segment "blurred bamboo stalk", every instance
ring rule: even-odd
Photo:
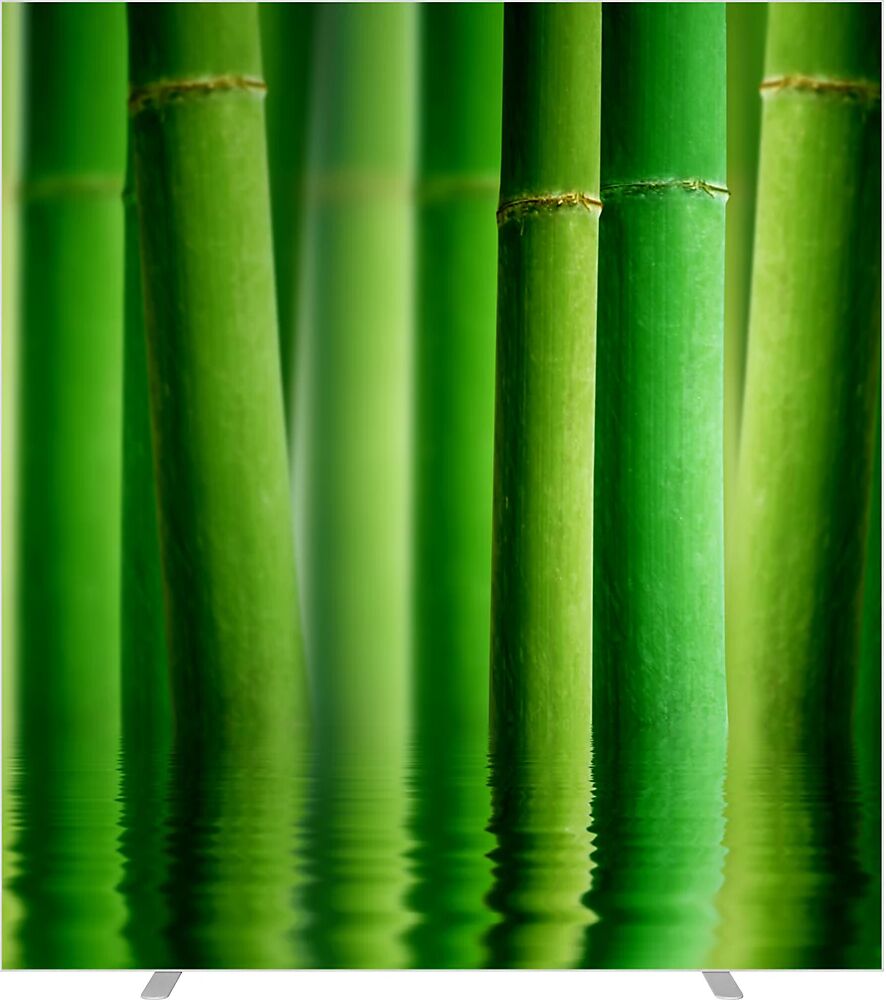
[[[169,624],[171,673],[178,739],[223,748],[245,761],[293,759],[306,718],[303,665],[291,527],[284,417],[278,351],[258,20],[255,4],[130,5],[130,96],[146,307],[149,373],[163,565]]]
[[[287,422],[292,419],[297,335],[299,323],[299,280],[302,249],[308,127],[309,89],[316,11],[315,4],[286,2],[263,2],[258,5],[264,75],[268,88],[266,104],[267,141],[274,246],[275,276],[282,381]]]
[[[591,901],[601,916],[597,963],[615,967],[697,966],[710,946],[715,919],[712,902],[721,881],[723,784],[727,734],[724,621],[723,433],[723,307],[726,198],[726,21],[724,4],[637,4],[604,8],[603,109],[601,177],[604,207],[601,225],[595,487],[594,728],[594,823],[599,866]],[[639,906],[645,894],[654,895],[670,930],[615,916]],[[666,846],[659,841],[662,822],[672,832]]]
[[[562,967],[577,962],[582,929],[592,916],[579,901],[589,882],[589,806],[595,327],[598,217],[601,25],[599,4],[510,5],[505,9],[502,168],[499,209],[499,256],[492,590],[491,733],[493,760],[493,828],[500,842],[493,904],[504,917],[494,936],[495,962]],[[544,857],[561,860],[559,865],[538,862]],[[553,923],[547,914],[548,906],[561,919]]]
[[[745,401],[730,549],[729,709],[733,748],[763,757],[787,749],[816,753],[846,742],[858,661],[864,552],[870,494],[878,365],[879,280],[880,14],[876,5],[799,3],[771,5],[769,14],[759,186]]]
[[[315,965],[392,967],[407,962],[402,937],[411,920],[403,898],[408,884],[405,787],[410,713],[410,523],[414,212],[413,203],[417,31],[414,5],[324,5],[318,13],[308,186],[305,321],[300,334],[295,428],[296,478],[295,510],[305,601],[305,624],[315,709],[318,788],[311,820],[311,862],[317,873],[309,905],[318,916],[310,931]]]
[[[20,931],[22,964],[63,968],[88,963],[102,968],[131,962],[118,932],[123,922],[116,834],[118,820],[116,763],[120,730],[120,525],[123,278],[122,188],[125,157],[125,36],[122,4],[27,6],[26,91],[27,124],[22,215],[22,311],[17,458],[19,465],[17,620],[18,754],[24,765],[17,790],[21,871],[14,886],[28,906]]]
[[[482,931],[492,918],[482,901],[489,887],[491,839],[484,829],[487,815],[488,683],[496,286],[496,211],[501,147],[502,4],[421,6],[421,140],[419,185],[414,478],[415,516],[413,590],[415,698],[417,875],[416,908],[425,915],[413,938],[426,967],[472,967],[483,964]]]

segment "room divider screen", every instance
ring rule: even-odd
[[[389,4],[3,3],[3,964],[10,968],[879,968],[881,963],[880,762],[880,5],[859,3]]]

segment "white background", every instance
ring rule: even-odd
[[[510,1000],[611,1000],[654,997],[658,1000],[710,1000],[711,995],[700,972],[567,971],[553,972],[531,971],[329,971],[249,972],[216,970],[207,972],[184,972],[173,993],[171,1000],[229,1000],[246,997],[250,1000],[321,1000],[343,997],[363,1000],[489,1000],[503,996]],[[806,971],[736,972],[736,979],[748,1000],[871,1000],[886,997],[886,975],[881,971]],[[42,1000],[50,997],[97,1000],[137,1000],[152,970],[97,972],[61,972],[5,971],[0,974],[0,995],[5,1000]]]

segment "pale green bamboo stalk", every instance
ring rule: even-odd
[[[310,935],[316,965],[397,967],[408,962],[401,936],[411,921],[402,897],[408,886],[405,785],[410,706],[410,462],[411,448],[414,124],[416,29],[413,5],[326,5],[319,11],[309,167],[305,321],[300,333],[296,419],[296,516],[309,664],[317,718],[316,743],[321,781],[311,822],[312,863],[318,874],[309,904],[319,913]]]
[[[144,276],[152,414],[164,577],[169,621],[170,661],[178,736],[273,760],[294,753],[305,718],[301,640],[292,542],[282,393],[280,385],[258,21],[254,4],[137,4],[130,6],[130,96]]]
[[[802,964],[811,953],[832,964],[847,961],[834,944],[834,930],[850,918],[834,911],[834,894],[810,859],[856,855],[857,847],[829,828],[835,794],[853,786],[849,763],[851,699],[858,668],[864,549],[868,520],[879,351],[879,8],[867,4],[770,4],[768,23],[748,355],[735,499],[728,533],[730,573],[727,579],[727,648],[730,732],[725,885],[719,904],[723,916],[720,954],[736,965]],[[773,957],[772,936],[781,936],[782,946]],[[857,884],[858,872],[847,872],[846,885]]]
[[[598,213],[601,26],[599,4],[510,5],[505,12],[502,171],[499,212],[499,259],[492,593],[491,734],[494,772],[492,825],[500,844],[492,902],[504,917],[492,938],[494,964],[565,966],[578,961],[582,932],[592,915],[580,903],[590,881],[589,813],[594,385]]]
[[[22,220],[22,323],[17,454],[19,466],[17,621],[18,757],[22,767],[16,790],[18,874],[14,887],[26,906],[19,932],[21,964],[34,967],[115,967],[131,962],[120,933],[124,915],[119,894],[117,755],[120,730],[119,632],[123,241],[121,196],[125,153],[125,37],[122,5],[28,5],[26,91],[27,125]]]
[[[491,881],[487,855],[493,844],[487,830],[488,672],[496,286],[496,206],[501,146],[502,8],[501,4],[439,4],[421,6],[421,144],[419,185],[414,478],[415,517],[413,589],[415,681],[416,807],[416,909],[424,915],[412,938],[421,966],[472,967],[483,963],[482,933],[493,917],[482,902]]]
[[[731,549],[728,638],[730,719],[733,745],[763,756],[786,748],[814,752],[846,739],[858,653],[864,544],[869,500],[877,378],[879,297],[879,8],[862,4],[781,4],[770,7],[763,99],[764,103],[747,375]]]

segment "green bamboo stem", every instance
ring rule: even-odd
[[[854,926],[858,928],[861,948],[867,948],[867,954],[860,957],[859,964],[874,957],[876,966],[881,959],[880,925],[882,881],[882,633],[882,392],[877,408],[876,437],[865,558],[861,643],[858,678],[853,707],[853,734],[861,806],[858,851],[867,879],[861,912]]]
[[[862,627],[858,677],[853,708],[853,721],[857,752],[862,770],[862,779],[878,798],[880,794],[882,712],[882,678],[881,674],[882,654],[882,453],[881,402],[877,409],[875,446],[865,556],[862,615]],[[879,808],[874,810],[879,817]]]
[[[493,903],[505,918],[493,936],[494,954],[515,964],[569,965],[577,960],[582,929],[592,916],[579,902],[589,883],[588,837],[590,740],[593,451],[597,234],[599,204],[600,4],[510,6],[505,13],[502,170],[499,214],[499,263],[492,588],[491,735],[494,766],[493,821],[501,852]]]
[[[168,860],[165,853],[168,816],[168,772],[172,733],[172,718],[160,548],[151,435],[138,216],[135,200],[131,136],[124,199],[125,283],[123,409],[123,443],[121,614],[122,828],[120,847],[124,860],[124,874],[120,889],[127,901],[128,917],[125,929],[136,965],[162,967],[175,963],[164,934],[170,916],[162,888],[168,879]]]
[[[122,715],[124,740],[132,746],[141,739],[141,752],[163,754],[171,733],[171,714],[161,561],[152,447],[138,221],[130,148],[124,204],[125,254],[125,339],[124,343],[121,634]]]
[[[3,583],[2,606],[3,635],[2,642],[2,675],[3,735],[2,758],[3,815],[11,817],[16,717],[15,660],[16,581],[17,577],[15,530],[17,523],[17,430],[19,329],[20,225],[19,185],[21,180],[22,122],[24,11],[21,3],[3,3],[2,8],[2,296],[2,485]],[[2,892],[2,946],[5,963],[13,967],[20,964],[16,941],[21,911],[17,898],[12,893]],[[16,876],[16,856],[12,849],[12,833],[7,819],[2,846],[2,869],[5,882],[11,881]]]
[[[301,641],[292,543],[284,417],[279,372],[258,23],[254,4],[130,6],[130,96],[146,307],[149,372],[164,580],[168,613],[173,698],[179,739],[200,741],[276,761],[294,751],[305,714]]]
[[[491,839],[485,829],[488,804],[485,775],[488,740],[488,680],[496,284],[496,205],[501,147],[502,5],[439,5],[421,7],[422,64],[416,356],[414,602],[417,875],[416,908],[425,915],[413,936],[420,964],[430,967],[471,967],[482,963],[482,931],[492,917],[481,901],[489,889]]]
[[[555,4],[506,11],[502,169],[499,218],[499,274],[492,613],[491,720],[494,752],[531,759],[548,754],[571,759],[587,755],[590,729],[592,488],[597,224],[598,215],[600,6]]]
[[[725,334],[724,349],[724,457],[726,524],[729,525],[729,508],[733,487],[739,437],[749,308],[761,106],[759,83],[762,78],[767,8],[765,3],[727,3],[727,180],[730,193],[726,214]]]
[[[410,712],[410,490],[413,297],[413,202],[416,11],[407,5],[331,5],[318,11],[316,68],[309,161],[306,319],[300,334],[296,419],[296,517],[305,601],[305,624],[316,718],[319,788],[311,820],[311,858],[317,874],[309,905],[318,916],[310,931],[314,965],[399,967],[408,961],[402,937],[411,920],[402,897],[408,886],[405,783]]]
[[[822,879],[817,858],[857,857],[858,844],[834,836],[826,821],[836,815],[847,828],[855,824],[849,808],[834,807],[835,796],[855,788],[849,760],[851,700],[857,677],[864,551],[868,520],[878,364],[879,194],[879,9],[857,4],[777,4],[769,10],[748,355],[736,491],[728,536],[730,568],[727,591],[730,740],[726,880],[721,898],[723,954],[738,965],[805,964],[813,954],[823,966],[847,962],[834,929],[849,924],[849,917],[834,912],[834,900],[854,899],[858,872]],[[782,941],[774,956],[772,938]]]
[[[266,108],[268,159],[271,199],[281,372],[287,417],[291,420],[299,307],[299,280],[303,223],[305,166],[308,129],[308,89],[316,8],[312,3],[259,3],[262,58],[268,93]]]
[[[18,446],[19,469],[17,619],[18,754],[23,766],[17,792],[19,876],[13,886],[27,907],[19,932],[21,964],[33,967],[114,967],[131,961],[120,934],[124,914],[119,894],[117,756],[120,727],[119,629],[123,243],[121,195],[125,152],[125,41],[122,5],[47,5],[27,6],[26,103],[28,118],[22,217],[23,238]]]
[[[726,746],[723,567],[723,283],[725,238],[726,28],[724,4],[632,4],[607,7],[604,16],[602,187],[595,489],[594,728],[595,827],[598,867],[591,904],[599,914],[599,964],[655,967],[663,956],[660,928],[641,918],[651,908],[672,913],[667,965],[697,966],[710,944],[722,856],[722,786]],[[635,908],[638,919],[623,921],[616,916]],[[672,833],[665,845],[659,838],[663,823]]]
[[[729,692],[732,747],[741,758],[754,753],[764,760],[789,748],[817,754],[832,743],[845,744],[858,658],[864,548],[870,488],[878,368],[879,278],[879,8],[861,4],[789,4],[770,7],[763,100],[763,117],[748,360],[734,517],[730,538],[729,634]]]

